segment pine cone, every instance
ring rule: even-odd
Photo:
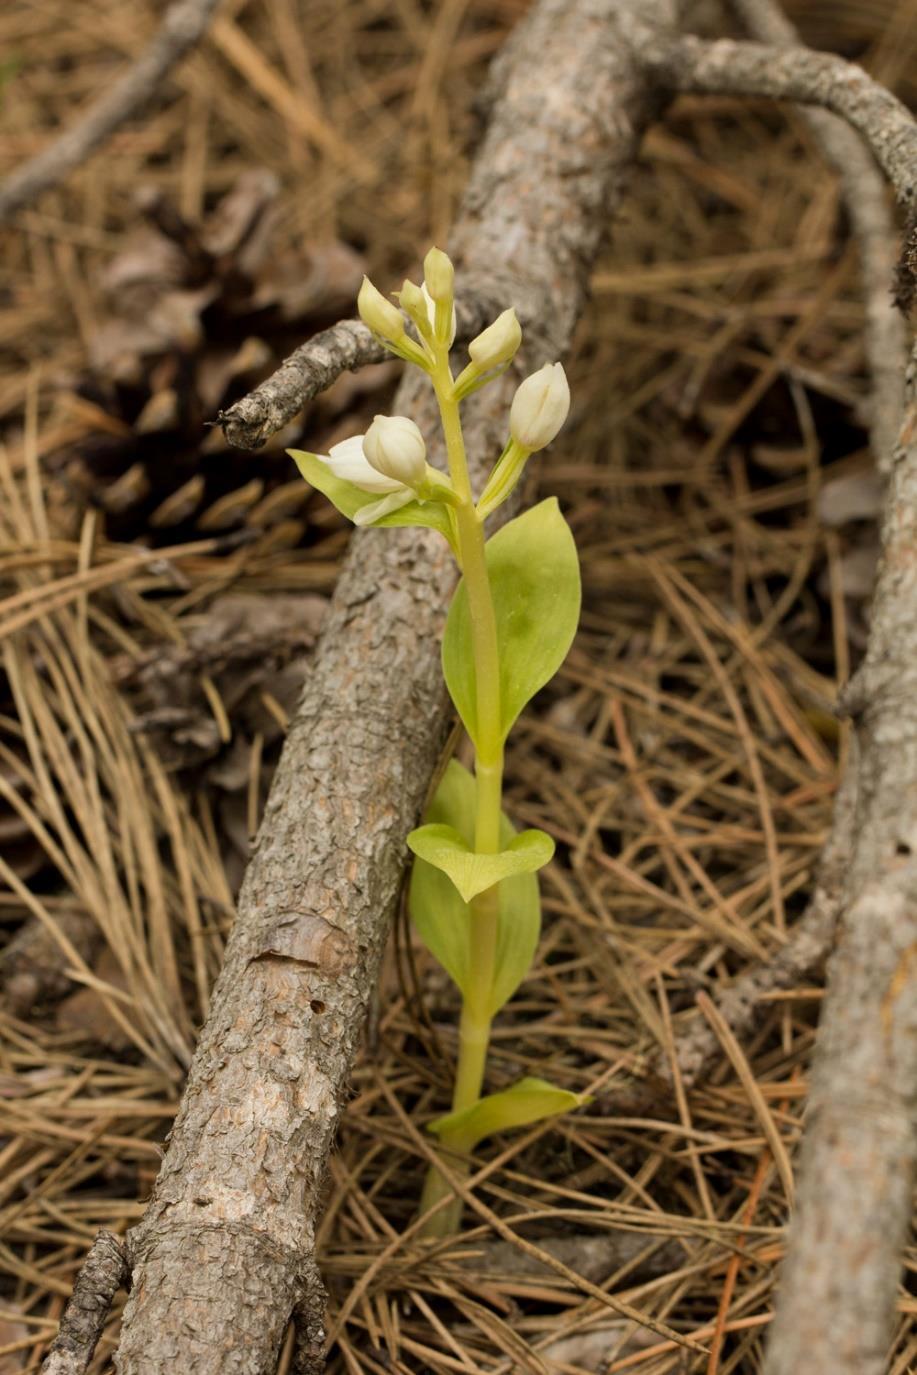
[[[69,383],[69,406],[86,420],[88,433],[82,444],[50,458],[49,469],[57,479],[54,506],[76,523],[88,506],[104,512],[106,535],[115,541],[144,540],[157,544],[248,527],[265,531],[272,548],[297,546],[306,531],[301,511],[310,493],[283,450],[301,439],[307,422],[311,447],[324,451],[340,435],[337,414],[343,397],[329,394],[255,455],[228,449],[214,417],[268,375],[303,339],[350,311],[363,273],[363,259],[343,242],[287,250],[277,249],[277,182],[270,173],[246,173],[200,225],[188,224],[161,193],[149,191],[138,197],[145,222],[108,267],[98,286],[112,313],[93,341],[88,372]],[[346,401],[392,382],[393,367],[383,364],[346,389]]]

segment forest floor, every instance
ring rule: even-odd
[[[857,262],[832,176],[796,114],[756,103],[681,98],[648,136],[620,220],[612,227],[571,363],[573,421],[539,463],[542,492],[559,494],[581,550],[586,595],[581,630],[564,670],[521,720],[508,758],[508,807],[515,821],[553,834],[558,854],[544,874],[545,927],[536,967],[495,1028],[492,1088],[531,1070],[594,1099],[588,1109],[492,1144],[477,1194],[531,1240],[561,1245],[584,1276],[717,1353],[710,1362],[620,1319],[589,1294],[494,1243],[472,1217],[460,1238],[431,1251],[399,1240],[416,1207],[423,1159],[413,1130],[446,1106],[457,1009],[446,979],[400,922],[331,1162],[319,1257],[330,1289],[333,1372],[756,1372],[769,1320],[821,986],[781,992],[748,1045],[725,1045],[715,1071],[685,1094],[651,1084],[635,1116],[604,1112],[602,1095],[673,1047],[697,1000],[781,948],[810,891],[848,739],[833,704],[865,642],[880,493],[864,424],[868,392]],[[283,448],[295,440],[320,453],[389,405],[399,365],[344,377],[265,451],[233,453],[207,423],[309,333],[350,311],[363,270],[388,289],[448,233],[486,107],[486,65],[526,8],[520,0],[231,0],[173,80],[175,91],[3,233],[0,300],[0,1375],[37,1370],[87,1246],[100,1226],[122,1233],[142,1214],[220,960],[250,843],[348,534],[341,519],[299,479]],[[0,19],[0,177],[37,150],[146,43],[158,8],[103,0],[10,0]],[[789,9],[809,42],[855,57],[906,100],[916,97],[917,0],[801,1]],[[915,1301],[903,1293],[892,1372],[916,1368]],[[117,1304],[91,1369],[109,1369],[121,1310]]]

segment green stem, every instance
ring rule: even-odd
[[[503,752],[500,713],[500,663],[495,613],[486,561],[483,524],[474,508],[459,412],[446,350],[442,350],[432,374],[445,436],[450,475],[460,502],[455,511],[461,564],[469,607],[475,670],[477,743],[475,767],[476,791],[475,849],[480,853],[496,853],[500,848],[502,805]],[[491,1026],[490,1002],[495,968],[500,891],[496,885],[471,902],[471,937],[472,965],[459,1028],[459,1047],[452,1111],[471,1108],[481,1097]],[[428,1223],[424,1235],[441,1237],[458,1229],[462,1203],[457,1199]],[[420,1211],[425,1212],[451,1191],[439,1172],[431,1168],[424,1189]],[[443,1139],[444,1146],[461,1152],[464,1143]],[[462,1173],[467,1173],[469,1166],[455,1166]]]

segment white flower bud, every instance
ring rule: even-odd
[[[407,417],[397,416],[389,417],[377,415],[363,439],[363,452],[368,462],[376,471],[393,480],[413,488],[422,484],[426,474],[426,449],[424,439],[417,425]]]
[[[365,275],[357,299],[358,312],[365,324],[375,333],[387,340],[395,342],[401,339],[405,333],[405,322],[398,308],[381,293]]]
[[[478,372],[485,372],[508,362],[513,358],[521,343],[523,333],[513,308],[508,308],[477,337],[468,344],[468,353]]]
[[[523,381],[515,393],[510,412],[510,430],[512,438],[529,453],[543,448],[554,439],[567,417],[570,405],[570,391],[563,367],[559,362],[547,365]]]
[[[377,494],[389,494],[403,490],[403,484],[384,475],[368,462],[363,450],[364,435],[357,435],[333,445],[328,456],[316,455],[320,460],[326,464],[335,477],[356,487],[365,492]]]
[[[442,250],[434,247],[429,250],[424,260],[424,280],[429,295],[434,302],[451,302],[453,294],[454,280],[454,270],[452,262]]]

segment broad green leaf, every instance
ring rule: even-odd
[[[429,1125],[429,1130],[441,1138],[470,1150],[486,1137],[495,1133],[524,1126],[571,1111],[591,1101],[588,1095],[577,1094],[557,1088],[540,1078],[526,1077],[507,1090],[486,1096],[470,1108],[441,1117]]]
[[[422,939],[462,992],[466,993],[470,958],[470,909],[450,879],[442,870],[419,858],[414,863],[409,896],[410,915]],[[519,873],[506,879],[499,888],[499,916],[494,984],[489,1012],[494,1015],[514,993],[533,963],[540,932],[540,903],[538,881],[535,873]],[[450,760],[427,814],[427,822],[453,828],[469,847],[473,844],[475,812],[475,784],[473,776],[456,760]],[[502,818],[501,843],[508,848],[516,833],[506,816]]]
[[[554,841],[541,830],[527,830],[515,836],[506,848],[495,854],[476,853],[456,828],[443,824],[427,824],[413,831],[407,838],[408,846],[416,856],[446,873],[453,882],[464,902],[470,903],[474,897],[512,875],[536,871],[548,863],[554,852]]]
[[[327,465],[317,456],[308,452],[290,449],[288,453],[295,461],[301,474],[313,487],[322,492],[345,517],[352,520],[360,509],[381,500],[378,493],[367,493],[354,484],[335,476]],[[371,523],[373,527],[419,526],[436,529],[454,546],[454,533],[449,515],[444,505],[437,501],[425,502],[415,500]]]
[[[504,738],[530,698],[551,679],[565,658],[577,628],[581,596],[579,565],[574,539],[555,499],[549,498],[510,522],[487,541],[486,554],[495,608],[500,655],[501,728]],[[467,594],[463,580],[458,586],[447,619],[443,643],[443,666],[448,689],[470,737],[478,744],[475,672]]]

